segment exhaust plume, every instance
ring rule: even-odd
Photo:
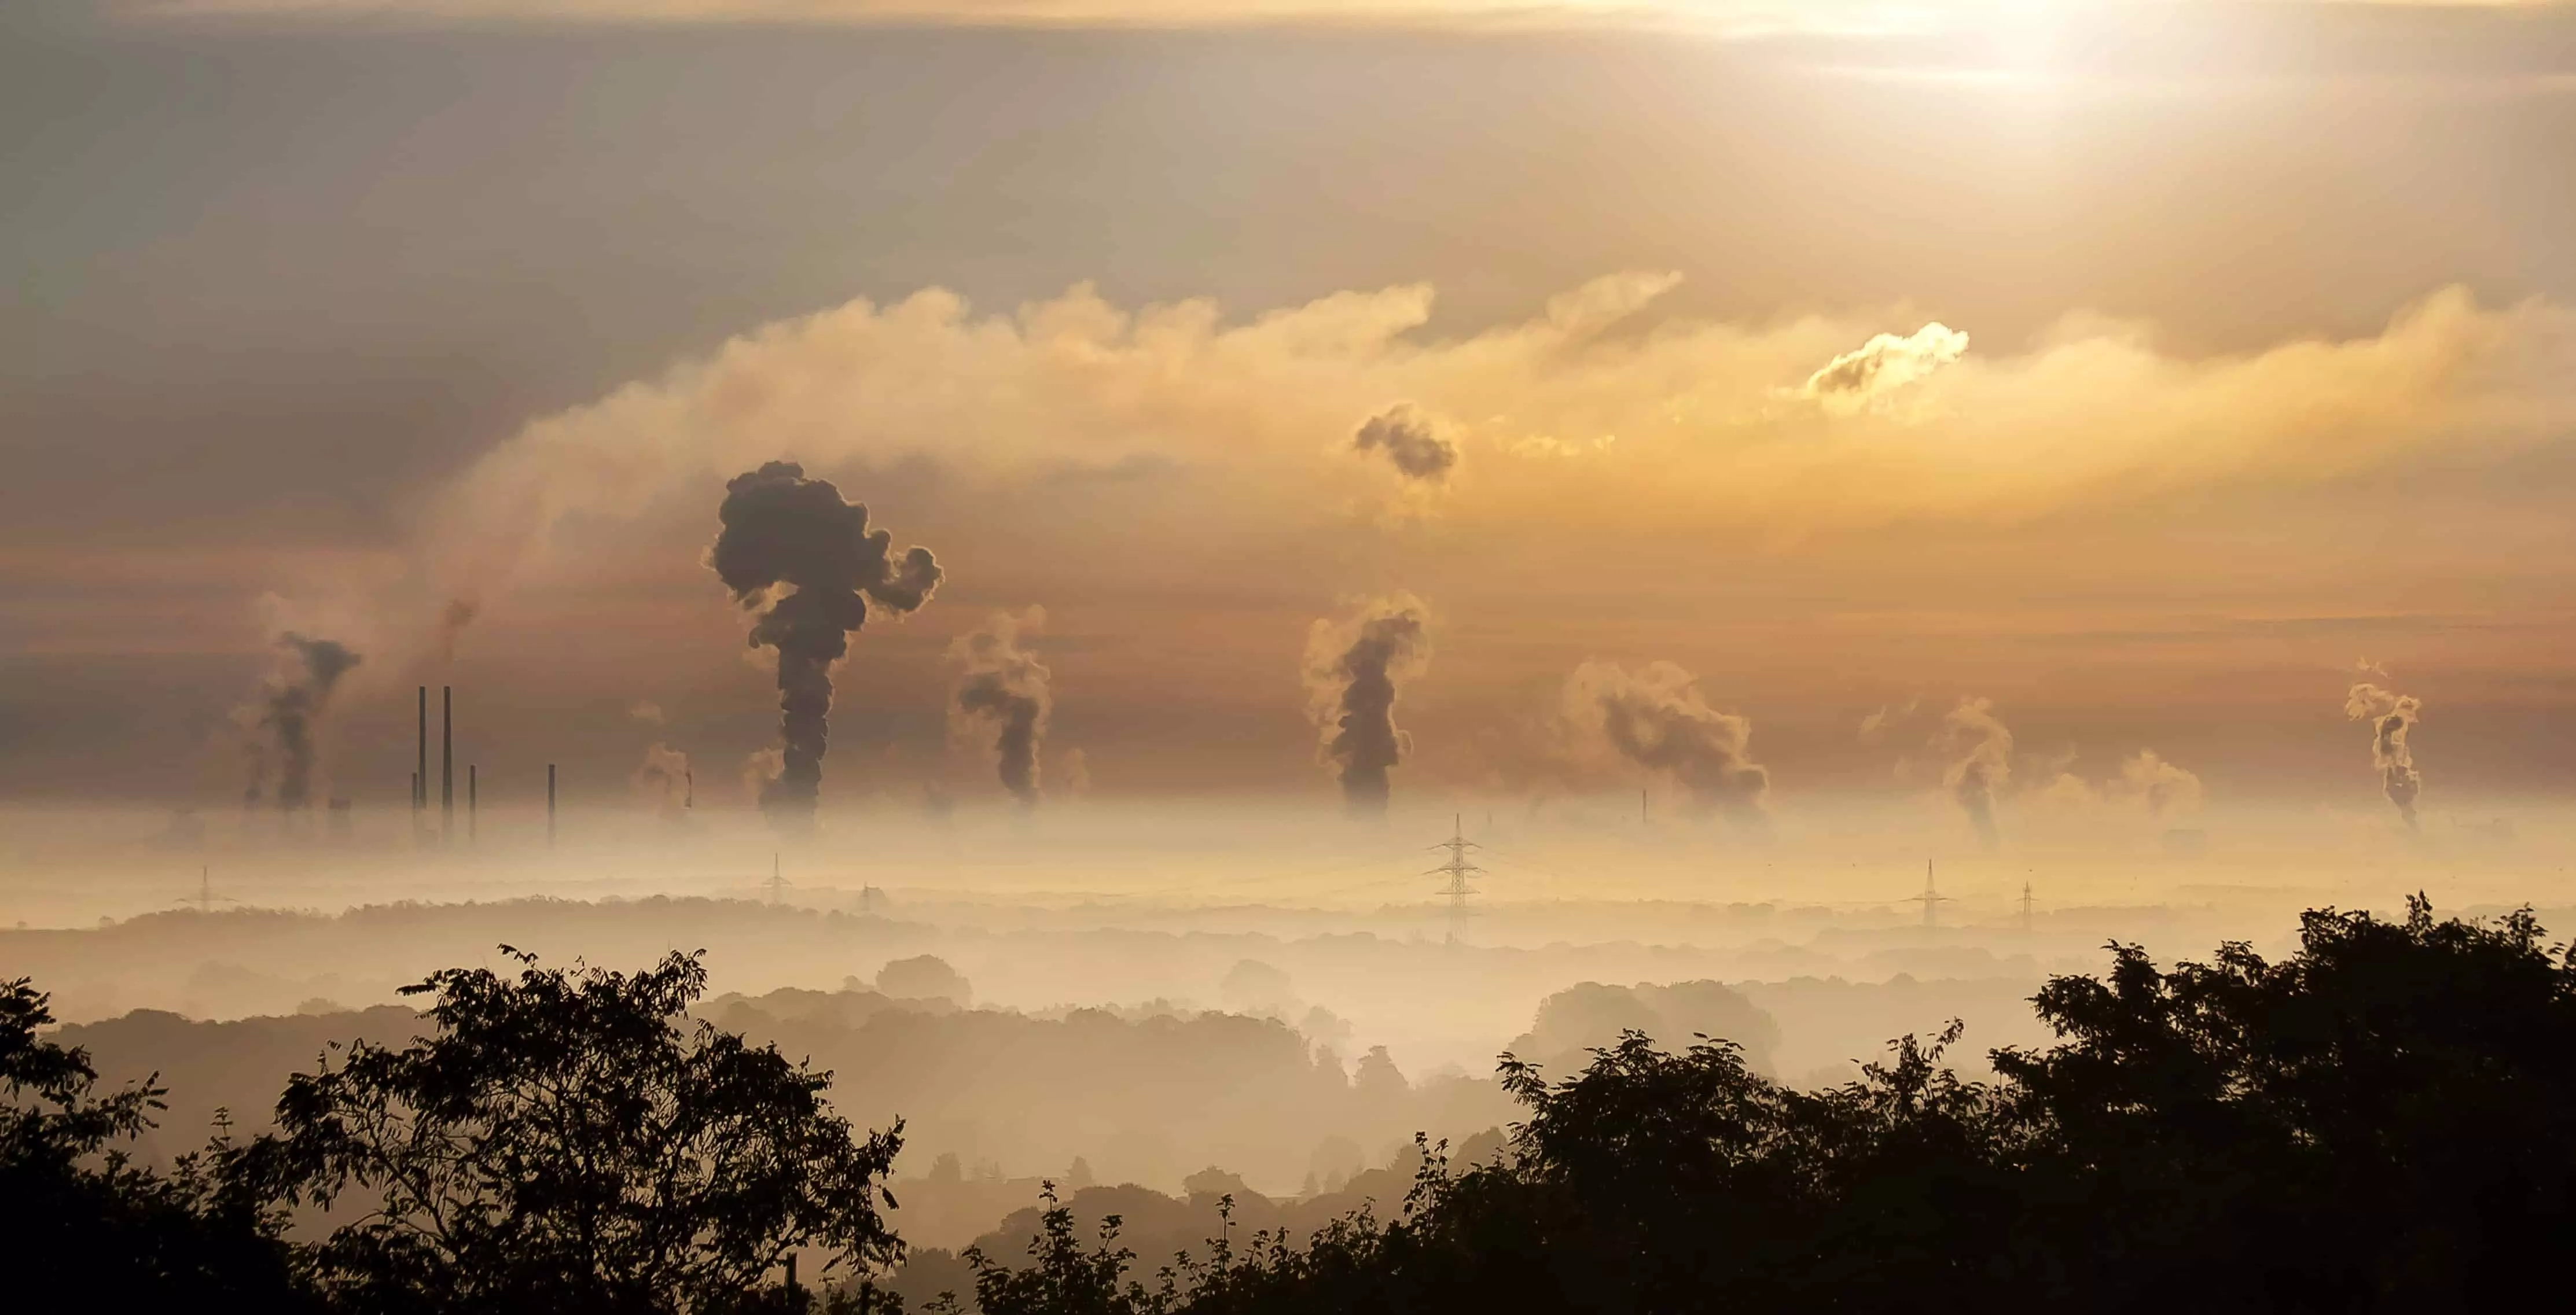
[[[777,651],[782,736],[780,774],[760,791],[761,806],[776,820],[810,822],[817,803],[833,693],[831,669],[848,651],[847,635],[864,627],[871,601],[900,615],[924,606],[943,577],[930,550],[916,546],[895,557],[887,531],[869,529],[866,507],[846,501],[832,482],[808,478],[794,462],[774,461],[730,481],[718,514],[722,529],[706,559],[740,606],[758,614],[748,644]]]
[[[361,661],[358,654],[336,641],[309,638],[292,631],[282,634],[276,645],[280,660],[264,686],[255,709],[257,726],[272,733],[273,745],[256,747],[251,756],[251,776],[244,795],[245,806],[257,806],[265,792],[272,751],[277,769],[276,806],[283,812],[308,807],[314,763],[313,729],[341,678]]]
[[[1355,812],[1383,814],[1390,797],[1389,772],[1411,753],[1411,737],[1396,726],[1392,714],[1400,681],[1420,674],[1428,666],[1427,609],[1410,595],[1373,600],[1341,622],[1319,619],[1311,626],[1304,662],[1310,714],[1324,733],[1320,759],[1336,768],[1346,804]]]
[[[2122,782],[2130,793],[2144,800],[2151,815],[2160,818],[2192,811],[2200,806],[2204,794],[2202,782],[2195,773],[2164,760],[2154,750],[2142,749],[2122,762]]]
[[[1434,483],[1443,482],[1459,460],[1458,446],[1440,432],[1431,417],[1408,403],[1400,403],[1364,422],[1354,433],[1352,448],[1357,451],[1382,450],[1400,474],[1408,480]]]
[[[2351,685],[2344,710],[2349,719],[2373,721],[2372,765],[2380,772],[2385,796],[2396,806],[2410,830],[2418,826],[2415,805],[2421,782],[2412,760],[2409,736],[2420,712],[2421,702],[2413,696],[2399,695],[2368,682]]]
[[[2000,836],[1995,814],[1996,797],[2011,775],[2012,737],[2010,730],[1992,715],[1992,700],[1966,697],[1944,717],[1942,734],[1936,745],[1950,754],[1943,783],[1968,817],[1985,848],[1997,848]]]
[[[1668,778],[1680,786],[1698,811],[1720,811],[1740,821],[1761,821],[1769,780],[1767,770],[1749,755],[1750,720],[1709,706],[1691,673],[1674,663],[1658,660],[1633,673],[1614,663],[1588,662],[1577,668],[1566,681],[1563,698],[1569,721],[1602,737],[1623,760]]]
[[[1037,633],[1044,624],[1044,610],[1034,605],[1021,614],[996,613],[985,626],[955,639],[947,655],[961,669],[950,707],[951,734],[958,739],[972,739],[979,728],[992,727],[1000,783],[1025,807],[1039,802],[1039,755],[1051,712],[1050,673],[1020,642],[1023,635]]]
[[[677,816],[686,804],[693,776],[688,755],[657,741],[645,751],[643,759],[630,775],[630,784],[639,795],[651,801],[666,815]]]

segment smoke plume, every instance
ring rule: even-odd
[[[2009,729],[1992,715],[1992,701],[1986,698],[1965,698],[1944,717],[1942,735],[1935,745],[1950,755],[1943,781],[1987,848],[1995,848],[2001,840],[1994,810],[1997,796],[2010,777],[2013,738]]]
[[[2348,719],[2369,720],[2374,724],[2372,752],[2373,765],[2381,773],[2384,795],[2396,806],[2410,830],[2418,825],[2415,804],[2421,782],[2412,760],[2409,736],[2420,712],[2421,702],[2413,696],[2399,695],[2367,681],[2350,686],[2345,709]]]
[[[651,802],[667,815],[676,815],[693,802],[693,773],[688,755],[657,741],[646,750],[643,759],[630,775],[630,784],[637,794]]]
[[[1371,601],[1343,621],[1317,620],[1311,628],[1304,660],[1310,714],[1323,732],[1321,759],[1335,767],[1347,805],[1355,812],[1383,814],[1390,798],[1389,774],[1411,751],[1411,737],[1396,726],[1392,714],[1400,681],[1418,675],[1428,665],[1427,609],[1410,595]]]
[[[2130,794],[2144,801],[2151,815],[2162,818],[2192,811],[2198,808],[2203,798],[2203,784],[2195,773],[2164,760],[2154,750],[2142,749],[2122,762],[2122,783]]]
[[[271,744],[254,747],[244,805],[256,806],[264,795],[272,757],[277,776],[275,802],[283,812],[309,807],[314,761],[314,729],[340,679],[361,660],[358,654],[336,641],[309,638],[290,630],[277,641],[278,663],[264,686],[254,709],[257,728],[271,732]]]
[[[1045,612],[1034,605],[1021,614],[996,613],[985,626],[956,638],[948,650],[949,659],[961,669],[950,709],[951,734],[961,739],[972,738],[978,729],[991,729],[1001,784],[1024,806],[1033,806],[1040,800],[1039,755],[1051,711],[1050,672],[1021,643],[1022,637],[1042,629]]]
[[[895,557],[886,530],[870,530],[865,505],[847,502],[831,482],[806,478],[796,462],[773,461],[730,481],[719,514],[722,529],[706,560],[741,607],[759,613],[748,643],[776,649],[781,711],[781,773],[761,791],[761,804],[775,819],[810,821],[816,807],[833,693],[831,666],[847,654],[847,637],[866,622],[870,601],[903,615],[924,606],[943,576],[930,550],[916,546]]]
[[[1352,447],[1358,451],[1382,450],[1401,475],[1409,480],[1436,483],[1444,481],[1458,462],[1459,452],[1455,443],[1440,433],[1432,418],[1409,403],[1400,403],[1364,422],[1355,432]]]
[[[1695,809],[1722,812],[1740,820],[1760,820],[1769,781],[1767,770],[1749,755],[1750,722],[1746,718],[1714,709],[1706,701],[1692,673],[1673,663],[1658,660],[1633,673],[1613,663],[1586,662],[1568,677],[1563,698],[1568,719],[1588,731],[1597,732],[1623,760],[1668,778],[1683,788]]]

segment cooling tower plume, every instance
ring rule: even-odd
[[[2122,762],[2122,783],[2130,794],[2144,800],[2152,817],[2165,818],[2197,810],[2203,800],[2203,784],[2196,774],[2163,759],[2153,750],[2142,749]]]
[[[930,550],[914,546],[895,556],[886,530],[869,528],[866,506],[847,502],[830,481],[806,478],[796,462],[773,461],[730,481],[718,514],[722,528],[706,559],[739,605],[759,614],[748,643],[775,649],[781,710],[780,773],[759,792],[762,808],[778,821],[810,823],[817,803],[833,693],[832,666],[848,652],[848,635],[864,627],[871,601],[900,615],[923,607],[943,577]]]
[[[1392,716],[1400,681],[1419,675],[1428,666],[1427,608],[1408,594],[1371,601],[1340,622],[1320,618],[1310,627],[1304,670],[1310,714],[1324,733],[1320,759],[1335,769],[1347,804],[1356,814],[1383,814],[1390,798],[1389,773],[1411,752],[1411,737],[1397,727]]]
[[[251,757],[251,778],[245,792],[245,806],[257,806],[265,792],[270,766],[276,769],[275,803],[282,812],[308,807],[314,767],[314,729],[340,679],[360,662],[360,655],[338,642],[286,632],[277,641],[278,664],[265,684],[254,709],[257,727],[270,733],[271,743],[255,747]]]
[[[2410,830],[2417,826],[2416,802],[2421,782],[2412,760],[2409,736],[2420,712],[2421,702],[2413,696],[2395,694],[2373,683],[2363,682],[2349,687],[2345,711],[2348,718],[2373,722],[2372,761],[2381,775],[2384,794],[2397,808]]]
[[[1716,710],[1706,700],[1691,672],[1673,663],[1658,660],[1633,673],[1614,663],[1586,662],[1568,677],[1562,697],[1568,721],[1607,744],[1622,760],[1675,782],[1697,810],[1721,812],[1740,821],[1761,821],[1769,779],[1767,769],[1752,760],[1749,752],[1750,722],[1745,717]]]
[[[950,707],[951,734],[960,739],[972,739],[980,729],[991,731],[1000,783],[1024,806],[1034,806],[1040,799],[1039,756],[1051,711],[1050,673],[1021,642],[1043,628],[1045,613],[1034,605],[1021,614],[995,613],[986,625],[953,640],[947,655],[960,671]]]
[[[692,775],[690,762],[686,754],[657,741],[646,749],[642,760],[630,775],[630,785],[639,796],[650,802],[666,815],[677,816],[688,806]]]
[[[1362,423],[1354,433],[1352,448],[1359,452],[1381,451],[1406,480],[1433,483],[1444,482],[1459,460],[1459,451],[1455,443],[1441,433],[1433,418],[1408,403],[1400,403]]]
[[[1992,701],[1985,698],[1965,698],[1943,718],[1943,732],[1936,744],[1950,756],[1944,775],[1944,785],[1966,814],[1982,843],[1991,850],[2001,840],[1995,814],[1996,799],[2011,775],[2012,732],[1992,714]]]

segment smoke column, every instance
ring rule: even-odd
[[[916,546],[895,557],[887,531],[869,529],[866,506],[847,502],[830,481],[807,479],[796,462],[770,462],[730,481],[718,514],[722,529],[706,560],[742,608],[758,613],[748,643],[776,649],[780,690],[782,754],[780,774],[761,789],[761,806],[776,820],[810,822],[817,803],[833,690],[831,666],[847,654],[847,636],[865,625],[870,602],[904,615],[924,606],[943,576],[930,550]]]
[[[1944,784],[1967,815],[1985,848],[1994,849],[2001,839],[1994,812],[1997,794],[2010,778],[2012,735],[2008,728],[1992,715],[1990,698],[1964,698],[1944,719],[1943,742],[1952,756],[1945,771]]]
[[[646,749],[642,760],[630,775],[630,784],[637,794],[651,802],[667,815],[676,816],[681,812],[685,798],[677,793],[685,790],[691,773],[688,755],[657,741]]]
[[[314,756],[313,730],[339,680],[362,659],[343,644],[286,631],[277,642],[282,661],[265,686],[256,707],[258,727],[271,731],[278,774],[275,802],[282,811],[299,810],[309,805]],[[264,791],[270,755],[260,751],[252,756],[252,776],[245,793],[245,805],[257,805]]]
[[[1336,767],[1346,804],[1356,813],[1384,814],[1390,795],[1389,773],[1411,751],[1411,737],[1396,726],[1392,716],[1399,680],[1420,674],[1430,659],[1425,607],[1407,594],[1371,602],[1341,624],[1318,619],[1310,630],[1305,662],[1310,713],[1324,733],[1322,758]]]
[[[1365,421],[1354,433],[1352,446],[1357,452],[1382,451],[1401,476],[1408,480],[1438,483],[1446,479],[1459,460],[1458,446],[1440,433],[1430,417],[1408,404],[1400,404]]]
[[[952,736],[970,739],[978,728],[991,727],[1001,785],[1026,807],[1039,802],[1039,755],[1051,712],[1050,671],[1021,645],[1022,636],[1042,629],[1044,610],[1033,605],[1022,614],[996,613],[985,626],[956,638],[947,654],[961,669],[950,712]]]
[[[2416,697],[2396,694],[2366,681],[2350,686],[2345,707],[2347,718],[2374,722],[2372,757],[2374,767],[2381,773],[2384,795],[2396,806],[2410,830],[2417,826],[2415,803],[2422,783],[2413,763],[2409,738],[2422,706]]]
[[[1698,809],[1721,811],[1739,820],[1760,821],[1769,779],[1767,769],[1751,760],[1749,752],[1750,721],[1708,705],[1689,670],[1660,660],[1632,673],[1614,663],[1586,662],[1567,679],[1563,697],[1569,719],[1588,730],[1597,731],[1623,760],[1676,781]]]

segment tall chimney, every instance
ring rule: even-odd
[[[478,769],[476,764],[468,764],[468,834],[469,842],[475,840],[478,834]]]
[[[547,769],[547,834],[549,845],[553,845],[556,835],[556,765],[549,763]]]
[[[418,725],[417,756],[412,804],[416,814],[426,807],[426,791],[428,779],[426,772],[427,760],[426,737],[426,685],[418,686]]]
[[[442,712],[441,831],[442,839],[447,839],[452,831],[453,813],[453,784],[452,687],[442,685]]]

